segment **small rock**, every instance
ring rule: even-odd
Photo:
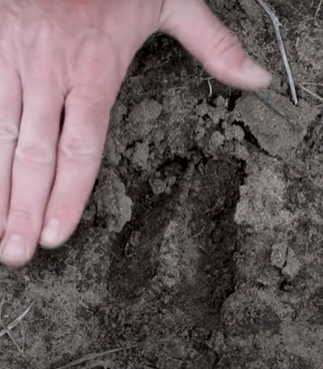
[[[196,114],[201,117],[202,117],[209,113],[210,107],[205,100],[202,103],[196,106]]]
[[[284,275],[290,279],[292,279],[296,277],[301,268],[301,264],[297,256],[294,251],[290,248],[288,248],[286,265],[283,267],[282,272]]]
[[[242,142],[244,139],[245,134],[244,133],[243,129],[239,126],[230,124],[226,122],[223,125],[223,127],[225,131],[225,137],[227,141],[233,140],[234,139],[239,142]]]
[[[212,134],[212,135],[209,142],[209,147],[212,152],[213,152],[224,143],[225,139],[225,138],[220,132],[216,131]]]
[[[196,141],[201,141],[204,137],[206,132],[205,128],[199,125],[198,124],[195,130],[196,137]]]
[[[137,142],[135,146],[134,151],[132,158],[132,162],[134,166],[134,167],[142,169],[147,169],[147,164],[149,157],[149,146],[147,141],[143,143]]]
[[[243,128],[239,126],[235,125],[233,126],[234,134],[234,139],[235,139],[239,142],[243,142],[245,135]]]
[[[276,267],[280,269],[282,269],[286,263],[287,251],[288,247],[286,242],[281,242],[283,243],[280,243],[273,245],[271,255],[271,264]]]
[[[152,188],[154,194],[157,195],[158,195],[165,192],[167,187],[166,182],[162,180],[157,178],[157,179],[150,180],[149,183]]]
[[[215,105],[218,107],[226,107],[227,103],[227,100],[223,97],[221,95],[219,96],[215,99]]]
[[[238,143],[235,146],[235,151],[234,153],[236,157],[242,160],[247,161],[247,158],[248,160],[250,156],[248,151],[246,147]]]

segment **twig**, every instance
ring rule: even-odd
[[[319,4],[314,17],[316,18],[318,14],[321,9],[321,7],[323,0],[321,0]]]
[[[254,90],[255,94],[271,108],[279,115],[287,121],[289,122],[289,117],[279,109],[276,105],[270,98],[267,94],[264,93],[259,90]]]
[[[18,344],[13,336],[10,331],[3,322],[2,319],[2,310],[4,303],[4,297],[1,301],[0,306],[0,323],[11,340],[16,347],[19,352],[24,359],[25,359],[25,356],[23,351]]]
[[[300,87],[305,91],[320,101],[323,102],[323,98],[318,95],[315,93],[311,91],[302,85],[299,85],[299,87]]]
[[[17,318],[10,324],[7,327],[8,330],[12,330],[15,326],[17,326],[22,319],[27,315],[33,305],[33,303],[31,303],[31,305]],[[5,329],[4,329],[0,331],[0,337],[1,337],[7,333]]]
[[[144,345],[146,342],[144,343],[138,344],[126,347],[111,349],[101,353],[94,353],[86,355],[81,358],[61,367],[57,368],[58,369],[67,369],[79,364],[99,358],[103,356],[122,351],[123,350],[136,348]]]
[[[68,369],[76,365],[84,363],[95,359],[100,358],[103,356],[126,350],[132,349],[144,346],[145,346],[153,341],[148,340],[143,342],[136,344],[124,347],[114,348],[116,349],[111,349],[101,353],[94,353],[86,355],[81,358],[66,365],[62,366],[56,369]],[[160,339],[153,342],[159,343],[164,342],[168,342],[173,339],[170,337],[168,338]]]
[[[322,83],[308,82],[304,82],[302,83],[303,85],[316,86],[323,87],[323,84]]]
[[[295,85],[292,74],[289,64],[287,56],[283,42],[279,27],[281,26],[281,24],[276,16],[264,2],[263,0],[257,0],[258,2],[263,8],[270,18],[274,26],[275,31],[279,46],[282,56],[285,67],[287,73],[290,86],[292,95],[293,101],[295,105],[298,105],[298,100],[296,92]]]
[[[213,91],[211,83],[209,79],[206,81],[208,82],[209,90],[209,97],[212,96]]]
[[[23,348],[21,349],[16,341],[12,335],[10,330],[14,327],[21,322],[22,325],[22,320],[30,310],[33,305],[33,301],[31,304],[20,317],[16,318],[14,322],[13,322],[8,326],[6,326],[2,320],[2,308],[6,299],[3,298],[0,304],[0,325],[2,325],[4,329],[0,332],[0,337],[4,335],[5,334],[7,334],[18,350],[20,355],[26,363],[28,367],[29,368],[36,369],[38,365],[34,365],[28,357],[24,352],[25,340],[25,336],[24,331],[22,332],[23,338]],[[23,331],[23,326],[22,329]]]
[[[22,352],[24,352],[26,339],[25,332],[25,330],[24,325],[22,319],[20,322],[21,327],[22,343]]]

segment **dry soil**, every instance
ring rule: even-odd
[[[63,367],[104,369],[323,369],[323,150],[322,146],[323,126],[320,101],[303,90],[301,84],[323,97],[323,9],[315,16],[320,0],[267,0],[282,23],[282,34],[297,87],[299,106],[293,105],[285,71],[272,24],[256,0],[208,0],[210,7],[226,25],[236,32],[250,55],[273,74],[273,83],[265,92],[290,119],[284,119],[269,107],[253,92],[244,92],[223,86],[215,80],[173,39],[163,34],[156,34],[149,39],[137,55],[124,82],[113,111],[102,167],[81,222],[72,238],[57,251],[39,250],[31,263],[17,271],[0,265],[0,295],[6,298],[2,319],[8,324],[34,302],[23,322],[11,331],[19,346],[24,343],[25,360],[7,335],[0,336],[0,367],[4,369],[57,369]]]

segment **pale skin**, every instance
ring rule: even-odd
[[[215,78],[229,85],[247,89],[256,89],[269,85],[270,75],[248,59],[234,36],[213,16],[202,0],[0,0],[0,235],[1,239],[0,252],[1,261],[11,266],[21,266],[31,260],[38,243],[47,248],[57,247],[69,238],[79,221],[98,172],[107,132],[110,112],[127,69],[134,55],[149,35],[158,30],[166,32],[174,36],[194,55]],[[65,120],[60,133],[60,116],[65,106]]]

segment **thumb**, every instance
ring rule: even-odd
[[[268,85],[270,81],[270,75],[247,57],[236,37],[225,27],[221,23],[211,12],[203,0],[164,0],[164,6],[161,14],[160,23],[160,29],[176,37],[204,66],[209,72],[222,82],[239,88],[250,89],[256,89],[264,87]]]

